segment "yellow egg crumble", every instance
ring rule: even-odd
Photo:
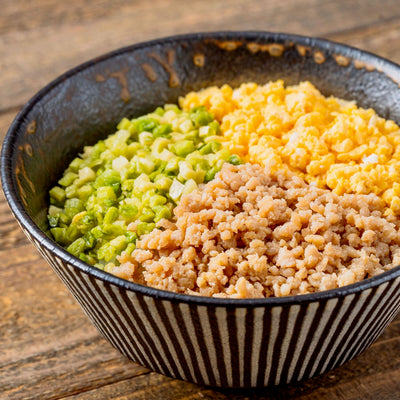
[[[273,170],[288,168],[301,176],[309,183],[313,182],[320,187],[328,187],[338,194],[351,193],[363,194],[374,193],[382,198],[388,206],[388,213],[400,214],[400,127],[392,121],[379,117],[374,110],[361,108],[352,102],[333,97],[325,97],[309,82],[303,82],[298,85],[285,87],[283,81],[279,80],[262,86],[254,83],[245,83],[235,90],[226,84],[220,88],[211,87],[198,92],[192,92],[180,99],[181,107],[188,110],[192,107],[203,105],[212,112],[220,123],[225,144],[231,152],[239,155],[246,161],[268,166]]]

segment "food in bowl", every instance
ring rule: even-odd
[[[398,313],[400,290],[400,267],[352,285],[311,294],[260,299],[229,299],[181,294],[157,289],[119,278],[87,264],[65,251],[46,235],[48,227],[46,215],[49,185],[60,177],[64,168],[88,143],[93,144],[113,131],[122,117],[143,115],[164,103],[172,103],[189,92],[213,85],[220,87],[226,83],[238,88],[241,82],[276,80],[283,76],[291,84],[311,79],[324,93],[330,93],[340,98],[355,99],[361,107],[374,107],[381,116],[400,122],[399,91],[400,68],[389,61],[353,48],[321,39],[266,32],[216,32],[192,34],[137,44],[97,58],[68,72],[39,92],[22,110],[11,126],[3,144],[1,173],[4,192],[13,212],[24,231],[68,288],[97,328],[114,347],[134,361],[156,372],[202,385],[235,388],[263,387],[299,381],[327,372],[355,357],[372,344]]]
[[[400,129],[394,122],[378,117],[374,111],[358,108],[355,103],[332,97],[324,97],[309,81],[285,88],[283,80],[262,85],[247,82],[235,90],[226,84],[222,88],[212,87],[191,93],[180,99],[180,108],[170,105],[133,120],[123,119],[112,136],[84,150],[83,154],[72,162],[57,186],[50,191],[52,205],[49,210],[49,221],[54,238],[82,260],[123,278],[157,288],[183,293],[207,296],[240,298],[275,297],[309,293],[341,287],[376,275],[399,264],[400,226],[396,217],[400,212]]]

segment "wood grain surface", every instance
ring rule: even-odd
[[[202,387],[162,376],[125,359],[104,340],[90,323],[77,304],[50,268],[24,236],[11,214],[1,191],[0,203],[0,399],[151,399],[297,399],[308,400],[333,399],[348,400],[353,399],[400,400],[400,317],[396,319],[370,348],[357,358],[327,374],[297,384],[254,391],[220,390]],[[111,50],[148,39],[180,33],[219,30],[268,30],[324,37],[362,48],[400,63],[400,0],[342,0],[330,1],[308,0],[193,0],[189,2],[182,0],[113,0],[70,0],[66,2],[57,0],[0,0],[0,142],[4,137],[8,127],[22,105],[44,85],[71,67]]]

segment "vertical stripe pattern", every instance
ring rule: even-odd
[[[370,345],[400,311],[400,278],[393,279],[375,287],[339,298],[290,305],[236,307],[207,306],[155,298],[121,288],[98,279],[75,268],[49,251],[25,231],[28,236],[74,296],[90,319],[106,339],[119,351],[134,361],[162,374],[204,385],[224,387],[258,387],[288,383],[308,378],[325,372],[350,360]]]

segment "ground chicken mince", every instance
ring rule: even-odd
[[[321,187],[328,187],[338,194],[349,193],[365,194],[374,193],[382,197],[388,206],[388,212],[400,215],[400,127],[392,121],[379,117],[374,110],[357,107],[356,103],[332,97],[325,97],[309,82],[303,82],[298,85],[285,87],[284,82],[280,80],[262,85],[248,82],[233,90],[228,84],[220,88],[211,87],[198,92],[192,92],[180,100],[181,106],[186,109],[196,106],[204,105],[219,120],[228,150],[252,163],[258,163],[276,169],[289,168],[309,182],[314,182]]]
[[[400,223],[393,215],[385,215],[385,202],[374,194],[363,195],[347,194],[339,195],[327,189],[318,188],[287,170],[276,171],[253,164],[248,163],[237,166],[226,163],[214,179],[199,189],[183,197],[174,211],[175,221],[162,220],[158,224],[159,228],[144,236],[137,243],[137,248],[129,255],[123,253],[120,257],[121,266],[115,266],[112,272],[121,277],[153,287],[181,293],[220,297],[243,298],[254,298],[312,293],[343,286],[374,276],[400,264]]]

